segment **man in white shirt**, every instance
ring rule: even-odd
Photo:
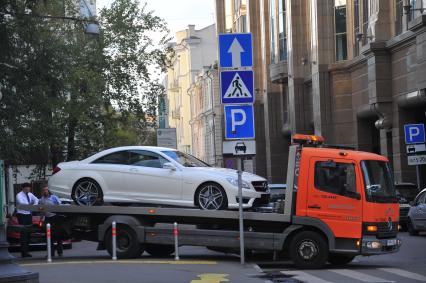
[[[29,204],[34,205],[38,205],[38,198],[33,195],[30,191],[32,186],[28,183],[25,183],[21,185],[22,190],[16,196],[16,205],[27,205]],[[32,215],[31,211],[24,210],[20,209],[17,209],[17,215],[19,225],[32,226]],[[28,253],[29,237],[30,236],[29,231],[23,230],[20,235],[21,251],[21,257],[31,257],[31,254]]]

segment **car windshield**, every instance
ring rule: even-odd
[[[367,202],[386,203],[394,203],[398,202],[395,189],[392,179],[391,171],[387,162],[374,160],[365,160],[361,162],[362,171],[364,179],[366,198]]]
[[[182,165],[186,167],[211,167],[208,164],[198,159],[191,155],[178,151],[163,151],[161,152],[165,154]]]

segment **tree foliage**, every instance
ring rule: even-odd
[[[46,1],[0,0],[0,89],[4,97],[0,102],[0,158],[4,159],[10,164],[56,164],[61,161],[81,158],[105,148],[121,145],[150,144],[155,143],[153,139],[157,104],[157,98],[164,90],[157,80],[153,70],[162,70],[166,61],[167,28],[165,22],[135,0],[117,0],[108,8],[104,8],[97,19],[102,33],[96,38],[84,34],[85,21],[42,17],[47,15],[56,17],[78,14],[73,1],[68,2]],[[161,39],[155,43],[153,35],[159,35]]]

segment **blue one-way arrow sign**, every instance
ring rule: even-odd
[[[253,66],[252,37],[251,33],[240,33],[236,34],[219,34],[219,59],[221,68],[230,68],[251,67]]]

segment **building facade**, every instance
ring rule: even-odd
[[[193,154],[207,163],[213,166],[222,167],[223,165],[222,147],[223,133],[222,127],[223,115],[222,105],[220,100],[219,83],[217,64],[215,64],[205,68],[201,71],[192,85],[189,92],[191,100],[191,118],[190,122],[192,130],[193,148]]]
[[[177,142],[178,149],[184,152],[192,153],[192,131],[190,123],[191,117],[191,104],[189,92],[192,84],[195,82],[197,76],[204,66],[209,66],[214,63],[217,57],[216,29],[214,24],[199,30],[195,30],[195,25],[189,25],[187,29],[180,31],[176,33],[176,41],[173,45],[174,52],[172,60],[172,65],[168,68],[167,75],[167,86],[166,90],[167,94],[167,100],[166,102],[168,114],[168,126],[171,128],[176,128]]]
[[[385,155],[390,159],[396,181],[419,182],[422,187],[426,186],[426,166],[408,166],[404,134],[404,123],[426,123],[426,19],[426,0],[261,0],[257,1],[239,0],[216,0],[218,30],[237,32],[242,25],[235,22],[241,10],[246,11],[246,24],[254,35],[255,59],[260,55],[260,63],[257,67],[262,73],[256,80],[256,88],[260,91],[257,99],[263,110],[263,130],[265,139],[266,175],[271,182],[284,181],[286,157],[291,134],[302,133],[322,135],[328,144],[339,144]]]

